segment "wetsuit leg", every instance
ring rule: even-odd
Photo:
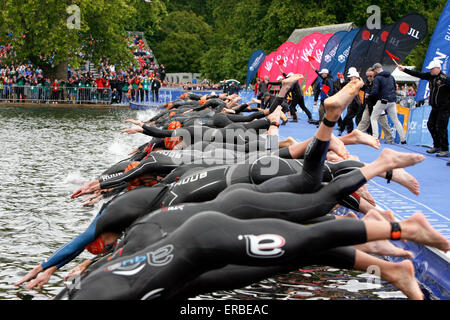
[[[221,212],[230,216],[241,219],[264,218],[277,218],[298,223],[304,223],[313,219],[321,217],[329,213],[335,205],[346,196],[350,195],[366,183],[366,179],[358,169],[336,178],[316,192],[312,193],[300,194],[285,192],[275,192],[265,193],[255,191],[253,185],[237,184],[232,188],[228,188],[219,194],[216,199],[210,202],[212,207],[219,208]]]
[[[276,177],[264,182],[256,187],[256,190],[267,193],[278,191],[301,193],[311,193],[319,189],[323,179],[324,163],[329,144],[329,141],[323,141],[313,138],[306,150],[303,165],[303,169],[300,174],[292,175],[285,177]]]
[[[256,119],[260,119],[265,117],[264,112],[255,112],[251,114],[246,116],[242,115],[230,114],[225,115],[233,122],[248,122],[252,121]]]
[[[301,94],[298,98],[298,104],[300,107],[306,114],[309,120],[312,120],[312,115],[310,111],[306,106],[304,100],[304,96],[302,95]]]
[[[133,254],[109,263],[102,268],[95,271],[82,280],[79,287],[70,291],[70,299],[148,299],[169,297],[178,291],[179,283],[190,282],[205,272],[223,267],[228,264],[252,266],[272,266],[289,265],[293,260],[306,255],[315,254],[339,247],[363,243],[367,241],[367,237],[364,222],[352,219],[344,219],[316,224],[312,226],[303,226],[276,219],[240,220],[231,218],[216,212],[204,212],[190,219],[166,238]]]
[[[219,128],[223,128],[231,124],[233,124],[233,121],[228,118],[227,115],[226,115],[222,113],[218,113],[214,115],[213,120],[213,126]]]
[[[188,283],[171,298],[184,299],[201,294],[212,292],[219,290],[230,290],[244,287],[253,283],[266,279],[267,277],[289,272],[304,266],[317,265],[325,265],[342,269],[352,269],[355,264],[355,249],[352,247],[341,247],[300,258],[298,262],[294,261],[290,265],[282,266],[260,267],[251,267],[234,265],[230,265],[220,269],[207,272],[196,279]]]
[[[284,99],[285,98],[279,97],[277,96],[272,102],[272,103],[269,107],[269,114],[273,112],[277,107],[283,103]]]

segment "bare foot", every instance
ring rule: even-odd
[[[358,217],[354,212],[350,211],[345,215],[342,216],[345,218],[359,219]]]
[[[267,116],[267,119],[271,122],[275,122],[279,123],[280,120],[282,107],[280,106],[278,106],[272,113]]]
[[[282,81],[282,87],[286,87],[289,88],[298,81],[303,78],[303,75],[299,74],[295,74],[290,77],[283,80]]]
[[[279,148],[281,148],[288,147],[297,143],[292,137],[288,137],[288,138],[284,140],[279,142]]]
[[[395,219],[393,211],[389,210],[385,210],[381,211],[378,211],[379,214],[386,220],[390,222],[396,221],[395,220]]]
[[[397,247],[388,240],[379,240],[377,241],[373,241],[362,244],[357,245],[353,246],[357,249],[367,253],[376,254],[385,256],[389,256],[407,258],[411,258],[413,257],[412,253],[406,250]]]
[[[426,159],[423,155],[411,153],[404,153],[395,151],[391,149],[384,148],[381,153],[379,159],[383,160],[383,163],[388,164],[392,169],[408,167],[416,164],[421,162]]]
[[[406,234],[405,235],[404,239],[409,240],[436,248],[446,252],[450,249],[450,244],[447,239],[431,226],[423,214],[418,212],[416,213],[406,220],[399,222],[402,230],[402,234]]]
[[[337,162],[345,160],[345,159],[339,156],[334,152],[333,151],[329,151],[327,152],[327,156],[326,160],[330,162]]]
[[[394,181],[405,187],[409,190],[415,195],[419,195],[420,191],[420,185],[416,178],[401,168],[399,168],[393,170],[392,181]]]
[[[360,161],[360,158],[358,156],[354,155],[348,155],[347,160],[351,160]]]
[[[329,149],[329,150],[334,152],[335,153],[340,157],[344,159],[347,159],[349,155],[349,153],[346,148],[343,142],[338,138],[333,135],[332,135],[330,140]]]
[[[364,84],[361,80],[357,80],[355,79],[350,82],[334,95],[324,100],[324,106],[326,110],[326,118],[331,121],[337,121],[342,113],[352,101],[358,93],[360,89]]]
[[[350,135],[355,139],[355,143],[358,144],[362,144],[370,146],[378,150],[380,147],[380,143],[378,139],[372,136],[362,132],[359,130],[355,129],[347,136],[351,136]]]
[[[363,198],[373,206],[376,206],[376,203],[374,199],[370,193],[367,189],[366,185],[364,185],[356,191],[356,194]]]
[[[395,263],[391,271],[383,275],[386,280],[394,286],[403,292],[409,299],[414,300],[423,300],[423,294],[415,278],[414,268],[413,263],[409,260],[405,260],[398,263]]]

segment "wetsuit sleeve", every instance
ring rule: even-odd
[[[126,181],[130,181],[139,177],[147,173],[156,173],[161,176],[170,172],[174,169],[179,166],[179,163],[173,162],[165,162],[161,165],[160,161],[155,158],[158,155],[150,155],[148,158],[140,162],[138,166],[126,172],[117,173],[109,176],[104,176],[99,179],[101,189],[106,189],[118,186]]]
[[[173,132],[172,130],[165,130],[157,128],[144,124],[142,127],[144,131],[143,130],[143,134],[159,138],[171,137]]]
[[[44,270],[50,267],[55,266],[59,268],[63,266],[72,260],[82,252],[86,246],[95,240],[95,233],[97,221],[101,214],[98,214],[94,220],[90,225],[86,231],[81,234],[71,241],[59,248],[48,260],[41,264],[41,265]]]

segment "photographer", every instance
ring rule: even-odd
[[[429,99],[429,103],[432,108],[428,121],[427,126],[433,140],[433,147],[426,152],[430,154],[438,153],[437,157],[450,157],[448,139],[448,129],[447,131],[450,113],[450,77],[442,72],[440,61],[434,60],[426,67],[431,71],[424,73],[406,69],[402,65],[398,66],[399,70],[418,78],[429,81],[430,94]]]

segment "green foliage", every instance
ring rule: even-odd
[[[81,50],[90,61],[98,62],[103,56],[118,65],[126,65],[133,61],[124,38],[126,30],[144,32],[159,62],[165,64],[167,72],[201,72],[207,77],[215,81],[227,78],[235,78],[243,82],[246,76],[246,67],[248,58],[255,49],[262,49],[269,53],[275,50],[286,41],[294,29],[352,22],[358,27],[364,25],[371,14],[366,11],[368,6],[377,5],[381,8],[381,24],[391,24],[407,13],[418,12],[427,18],[429,26],[429,35],[408,57],[404,63],[421,68],[431,36],[445,4],[444,0],[397,0],[393,1],[371,0],[348,0],[344,1],[326,0],[254,0],[250,1],[232,0],[153,0],[149,2],[142,0],[1,0],[0,5],[0,43],[12,43],[17,50],[17,61],[29,60],[41,66],[40,56],[55,56],[55,66],[67,60],[73,65],[79,64],[81,60],[77,55]],[[66,25],[68,15],[66,7],[76,3],[81,9],[81,30],[69,30]],[[7,32],[14,32],[12,39],[7,36]]]
[[[371,14],[366,12],[369,5],[378,5],[381,10],[381,24],[388,24],[393,23],[407,13],[416,12],[423,14],[427,18],[429,25],[429,36],[409,55],[404,64],[412,65],[421,68],[431,36],[444,6],[446,1],[438,0],[419,0],[415,1],[403,0],[388,1],[376,0],[348,0],[344,1],[326,0],[305,1],[301,0],[259,0],[249,1],[227,0],[208,0],[204,1],[170,0],[167,6],[169,11],[191,10],[203,18],[212,28],[213,34],[209,41],[195,55],[195,59],[200,62],[192,65],[200,65],[200,71],[207,77],[216,81],[226,78],[235,78],[243,82],[246,76],[246,67],[249,55],[256,49],[262,49],[269,53],[277,49],[282,43],[286,41],[294,29],[320,26],[341,23],[354,22],[356,26],[363,26]],[[164,46],[172,46],[162,37],[161,42],[158,46],[160,52],[164,51]],[[178,67],[171,70],[179,72],[189,72],[193,69],[179,69]],[[173,56],[174,63],[181,65],[176,62],[177,58]],[[183,29],[191,31],[190,26]]]
[[[21,62],[29,60],[44,69],[50,72],[59,66],[68,62],[75,67],[79,66],[83,58],[96,63],[105,58],[118,66],[126,66],[133,62],[133,56],[128,47],[126,32],[130,28],[145,28],[149,31],[157,29],[161,19],[161,15],[165,13],[165,7],[161,0],[153,0],[150,4],[140,0],[49,0],[45,1],[37,0],[2,0],[0,14],[0,42],[13,45],[17,54],[16,58],[10,58],[11,62]],[[68,28],[68,20],[72,14],[66,11],[70,5],[77,5],[80,10],[80,28]],[[46,58],[54,56],[53,62],[49,64]],[[12,37],[7,35],[12,32]]]

